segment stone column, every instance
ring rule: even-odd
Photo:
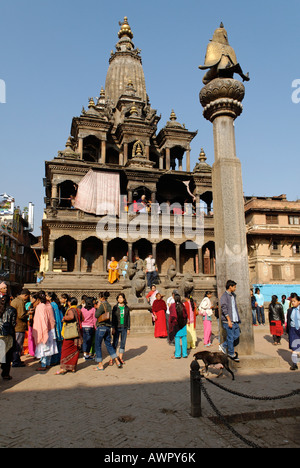
[[[180,245],[178,244],[176,244],[176,269],[177,273],[180,273]]]
[[[57,207],[58,203],[58,185],[54,183],[52,184],[51,197],[51,206],[56,207]]]
[[[51,271],[52,273],[53,269],[54,255],[55,243],[52,239],[51,241],[50,239],[49,244],[48,258],[49,262],[49,271]]]
[[[164,169],[164,156],[162,155],[160,155],[159,160],[159,169],[162,169],[160,170]]]
[[[157,245],[154,241],[152,244],[152,255],[155,260],[157,260],[156,256],[157,252]]]
[[[190,147],[186,152],[186,171],[189,172],[190,172]]]
[[[107,251],[108,243],[107,241],[103,241],[103,272],[106,273],[107,271]]]
[[[170,170],[170,148],[166,148],[166,170]]]
[[[229,78],[216,78],[207,84],[200,92],[200,101],[204,109],[204,117],[213,123],[213,129],[215,153],[215,160],[212,171],[212,178],[214,201],[214,217],[216,253],[216,270],[218,294],[219,298],[224,293],[227,280],[231,279],[237,283],[237,303],[242,322],[241,327],[242,331],[238,353],[246,355],[254,354],[254,340],[252,322],[252,314],[250,302],[250,284],[246,235],[241,165],[236,153],[234,121],[242,112],[242,103],[245,93],[244,85],[239,81]]]
[[[106,163],[106,142],[107,141],[103,140],[101,142],[101,163],[104,164]]]
[[[202,247],[199,247],[198,250],[198,270],[200,275],[203,275],[203,268],[202,251]]]
[[[80,154],[80,158],[82,161],[83,157],[83,139],[82,137],[78,137],[78,153]]]
[[[128,160],[128,143],[124,143],[124,149],[123,151],[124,157],[123,163],[125,166]]]
[[[178,161],[179,163],[179,171],[182,171],[183,169],[183,159],[181,158],[180,157]]]
[[[82,247],[82,242],[81,240],[77,240],[77,261],[76,268],[77,272],[80,272],[81,270],[81,263]]]
[[[133,260],[133,249],[132,251],[133,244],[132,242],[128,242],[128,260],[131,264]]]

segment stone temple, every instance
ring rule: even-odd
[[[212,168],[207,164],[205,153],[201,150],[198,163],[191,169],[191,142],[198,132],[188,130],[185,125],[178,122],[175,112],[170,109],[170,118],[159,132],[158,125],[161,118],[151,106],[147,91],[140,50],[134,46],[131,28],[125,16],[119,32],[116,50],[111,52],[105,85],[97,98],[90,98],[87,109],[83,108],[81,114],[72,120],[70,136],[67,140],[66,148],[53,159],[45,163],[45,174],[46,206],[42,226],[41,269],[45,274],[43,289],[69,293],[80,298],[82,294],[98,295],[100,290],[110,290],[114,298],[116,291],[125,291],[134,309],[144,308],[145,276],[142,271],[135,271],[132,265],[137,256],[144,260],[151,252],[156,260],[162,293],[169,294],[176,286],[183,292],[185,288],[190,290],[196,300],[202,298],[205,291],[209,289],[216,291],[214,230],[212,183]],[[108,281],[107,265],[112,256],[119,261],[127,255],[130,263],[127,278],[111,285]],[[139,211],[139,201],[144,195],[148,201],[147,209]]]

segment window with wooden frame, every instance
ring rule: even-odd
[[[270,243],[270,250],[272,255],[280,255],[281,253],[281,245],[280,241],[275,240]]]
[[[281,265],[272,265],[272,279],[275,280],[280,280],[282,279],[281,270]]]
[[[266,217],[266,223],[269,224],[278,224],[278,215],[271,214],[267,214]]]
[[[300,264],[295,264],[294,267],[294,279],[296,280],[300,280]]]
[[[289,224],[292,225],[299,225],[300,223],[300,216],[290,216],[288,217],[289,221]]]

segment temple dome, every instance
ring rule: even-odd
[[[147,98],[145,78],[139,49],[136,49],[132,41],[133,37],[133,34],[128,23],[127,17],[125,17],[123,23],[120,23],[121,28],[118,34],[119,38],[119,41],[116,46],[116,52],[112,51],[109,63],[105,86],[106,99],[113,101],[115,107],[120,97],[124,92],[130,80],[133,84],[136,91],[136,96],[140,97],[146,104]]]

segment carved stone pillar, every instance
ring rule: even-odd
[[[203,265],[202,252],[202,248],[198,248],[198,271],[200,275],[203,275]]]
[[[108,243],[107,241],[103,241],[103,272],[107,273],[107,251]]]
[[[80,154],[80,158],[82,161],[83,157],[83,139],[82,137],[78,137],[78,153]]]
[[[166,170],[170,170],[170,162],[171,164],[170,157],[170,148],[166,148]]]
[[[227,280],[231,279],[237,283],[237,303],[242,322],[241,327],[242,331],[239,348],[241,354],[250,355],[254,353],[254,342],[252,322],[252,314],[250,300],[250,284],[244,210],[244,204],[241,165],[236,153],[234,121],[242,112],[242,103],[245,93],[244,85],[240,81],[230,78],[216,78],[208,83],[200,92],[200,101],[204,109],[204,117],[213,123],[213,128],[215,155],[215,160],[212,171],[212,179],[214,199],[214,207],[217,287],[219,297],[224,293]]]
[[[48,258],[49,262],[49,271],[51,272],[53,271],[54,253],[55,245],[55,241],[51,240],[49,242]]]
[[[190,172],[190,147],[186,152],[186,171],[189,172]]]
[[[58,185],[53,183],[52,185],[51,196],[51,206],[56,207],[57,207],[58,203]]]
[[[81,240],[77,240],[77,258],[76,267],[76,271],[79,272],[81,271],[81,265],[82,247],[82,242]]]
[[[176,269],[177,273],[180,273],[180,245],[178,244],[176,244]]]
[[[101,163],[104,164],[106,163],[106,140],[102,140],[101,143]]]
[[[163,170],[164,168],[164,156],[162,155],[160,155],[159,160],[159,169]]]
[[[124,153],[123,151],[124,157],[124,164],[125,166],[128,160],[128,143],[124,143]]]
[[[179,162],[179,171],[182,171],[183,169],[183,162],[182,158],[178,160]]]
[[[132,251],[133,244],[132,242],[128,242],[128,261],[131,262],[133,261],[133,249]]]

